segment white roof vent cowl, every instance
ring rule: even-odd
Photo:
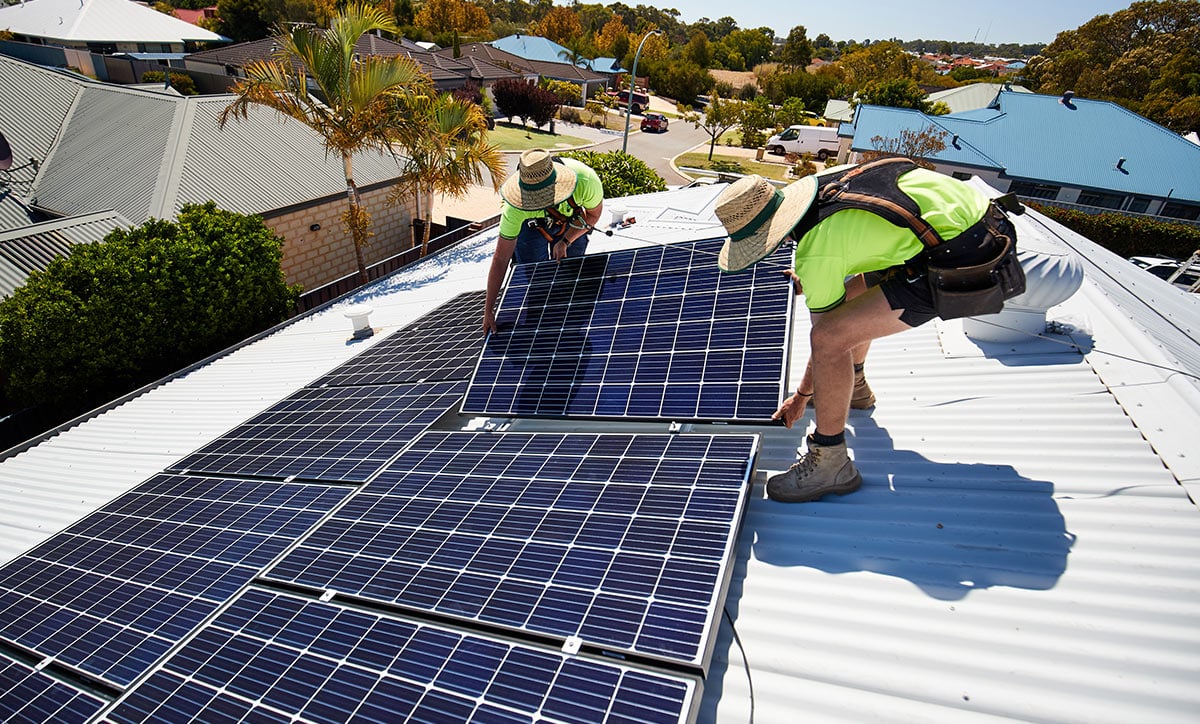
[[[1033,341],[1045,332],[1047,310],[1064,302],[1076,293],[1082,284],[1084,273],[1082,264],[1074,252],[1035,236],[1031,240],[1018,239],[1018,258],[1026,276],[1026,292],[1005,302],[1004,309],[998,314],[963,319],[962,331],[968,338],[983,342],[1015,343]]]
[[[353,329],[352,339],[362,339],[372,337],[374,332],[369,323],[369,316],[374,310],[369,305],[359,304],[348,307],[344,312],[344,316],[351,321]]]

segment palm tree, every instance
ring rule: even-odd
[[[416,63],[405,56],[387,57],[368,56],[359,60],[354,47],[361,35],[374,31],[398,32],[393,18],[384,11],[356,2],[334,16],[327,31],[300,25],[282,34],[280,46],[273,59],[249,64],[245,76],[231,91],[238,96],[219,116],[221,128],[231,118],[246,118],[250,105],[262,105],[307,125],[322,137],[327,150],[341,156],[345,174],[348,209],[342,217],[353,238],[360,283],[368,283],[364,249],[370,235],[370,217],[364,208],[352,172],[352,155],[366,151],[391,152],[391,143],[421,136],[425,129],[399,114],[400,99],[429,93],[432,82]]]
[[[487,170],[494,190],[498,190],[505,174],[505,164],[501,153],[497,147],[488,143],[486,118],[480,106],[470,101],[458,99],[447,93],[438,96],[413,98],[406,102],[405,114],[426,129],[423,135],[403,141],[406,159],[404,170],[390,199],[396,202],[411,195],[416,197],[418,214],[425,219],[421,256],[428,254],[433,198],[436,193],[462,197],[472,185],[484,183],[483,170]],[[425,215],[420,214],[423,196],[428,206]]]

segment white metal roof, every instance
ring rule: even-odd
[[[125,42],[160,43],[211,42],[228,42],[227,38],[151,8],[128,0],[25,0],[19,3],[0,8],[0,29],[7,29],[16,34],[61,41],[106,43]]]
[[[861,491],[842,498],[801,505],[773,504],[761,492],[764,477],[788,466],[803,431],[771,427],[695,426],[701,431],[761,432],[764,445],[737,553],[727,610],[701,707],[702,722],[791,721],[1038,722],[1193,722],[1200,709],[1200,519],[1188,493],[1200,482],[1200,457],[1194,449],[1200,413],[1197,325],[1200,297],[1187,295],[1032,212],[1015,220],[1023,243],[1065,244],[1083,255],[1083,289],[1049,314],[1067,333],[1013,345],[978,345],[962,336],[960,324],[937,322],[875,343],[865,368],[879,399],[875,409],[851,414],[848,439],[866,483]],[[0,559],[5,561],[458,293],[483,287],[495,238],[494,229],[362,290],[0,462]],[[718,186],[620,200],[639,221],[611,238],[593,234],[594,252],[629,244],[709,238],[722,235],[711,213]],[[664,429],[648,424],[522,420],[513,429]],[[345,307],[369,303],[375,338],[352,343]],[[794,341],[793,378],[806,360],[806,323],[800,314]]]

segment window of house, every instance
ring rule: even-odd
[[[1084,205],[1114,209],[1120,209],[1126,196],[1120,194],[1098,191],[1090,191],[1084,190],[1079,197],[1077,203]]]
[[[1166,202],[1163,207],[1160,215],[1166,217],[1194,220],[1200,219],[1200,206],[1186,203],[1176,202]]]
[[[1150,198],[1137,196],[1132,199],[1127,210],[1136,213],[1145,213],[1148,209],[1150,201]]]
[[[1014,180],[1009,187],[1009,192],[1022,196],[1033,198],[1047,199],[1051,200],[1056,199],[1061,188],[1060,186],[1052,185],[1020,180]]]

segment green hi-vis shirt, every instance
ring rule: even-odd
[[[838,306],[845,298],[845,278],[860,273],[881,270],[904,263],[922,251],[923,244],[908,227],[899,227],[872,212],[856,209],[846,209],[832,215],[814,227],[798,241],[795,253],[794,270],[802,285],[808,309],[813,312],[824,312]],[[924,218],[944,240],[955,237],[984,217],[989,201],[983,194],[965,183],[942,174],[918,168],[898,177],[899,189],[917,203]]]
[[[572,196],[576,204],[583,209],[591,209],[601,204],[604,198],[602,182],[595,171],[580,161],[570,158],[559,158],[561,162],[576,172],[577,182]],[[545,210],[526,211],[516,208],[503,199],[501,205],[500,236],[507,238],[516,239],[526,219],[546,217]],[[569,202],[565,201],[558,205],[557,210],[565,216],[570,217],[574,212]]]

